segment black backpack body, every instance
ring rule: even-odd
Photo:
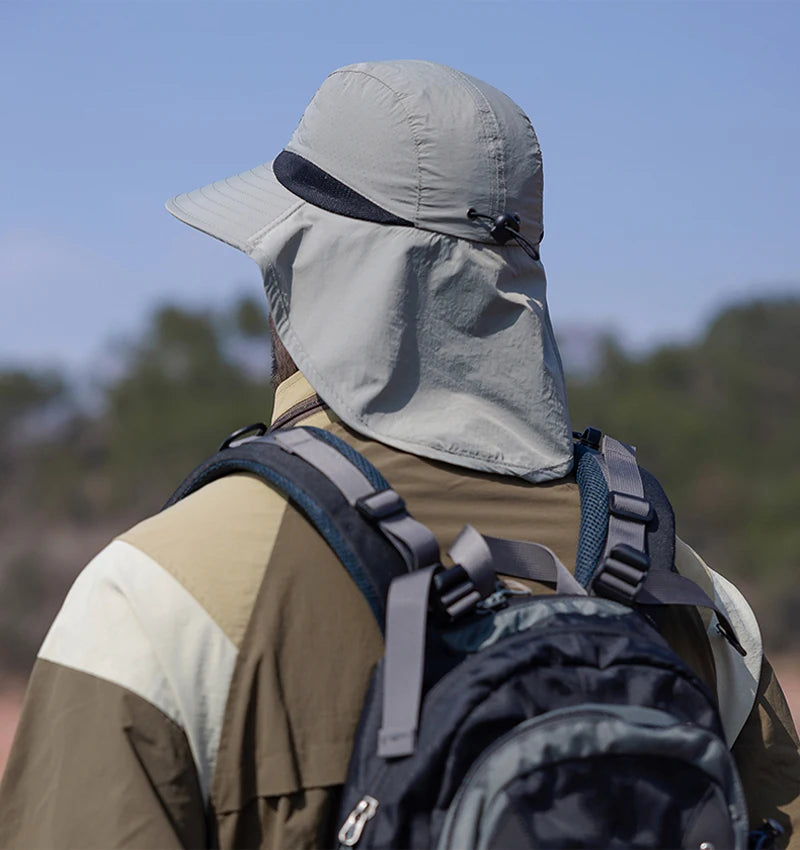
[[[467,526],[450,550],[455,567],[443,568],[435,538],[413,518],[379,472],[348,445],[319,429],[294,428],[263,435],[237,435],[187,479],[168,504],[216,478],[234,471],[255,472],[286,493],[328,541],[368,601],[386,639],[386,654],[375,670],[356,737],[333,846],[367,848],[732,848],[744,850],[748,841],[746,806],[737,773],[723,736],[716,699],[663,639],[656,628],[659,610],[674,604],[703,605],[714,609],[719,630],[739,652],[744,652],[725,616],[698,586],[674,571],[674,525],[671,508],[656,479],[637,467],[633,450],[589,428],[576,446],[577,479],[581,490],[581,530],[574,578],[550,551],[536,544],[485,537]],[[533,597],[498,581],[497,574],[552,583],[557,593]]]
[[[446,635],[445,642],[463,657],[424,696],[415,753],[402,758],[382,759],[375,750],[381,724],[383,664],[378,667],[359,730],[341,813],[340,844],[360,847],[517,848],[744,847],[746,807],[732,761],[725,744],[713,696],[642,617],[620,603],[588,597],[550,596],[522,601],[487,617],[485,624],[468,623]]]

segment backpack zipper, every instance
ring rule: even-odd
[[[379,804],[377,800],[369,795],[365,795],[350,813],[338,834],[339,843],[346,847],[354,847],[360,839],[367,822],[374,817]]]

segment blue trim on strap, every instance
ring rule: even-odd
[[[388,489],[390,485],[380,472],[360,453],[340,438],[326,430],[310,426],[299,426],[336,448],[340,453],[365,475],[372,485],[378,490]]]

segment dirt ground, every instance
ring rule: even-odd
[[[0,693],[0,777],[4,769],[16,727],[22,703],[23,693],[21,686],[9,684]],[[788,700],[796,726],[800,729],[800,657],[785,655],[771,658],[772,662]]]

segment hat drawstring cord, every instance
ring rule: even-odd
[[[519,215],[515,213],[502,213],[496,217],[479,213],[473,208],[469,208],[466,215],[471,220],[476,220],[487,228],[490,234],[499,244],[504,245],[513,238],[533,260],[538,262],[540,258],[538,247],[520,233],[520,226],[521,220]],[[539,242],[545,236],[542,232]]]

